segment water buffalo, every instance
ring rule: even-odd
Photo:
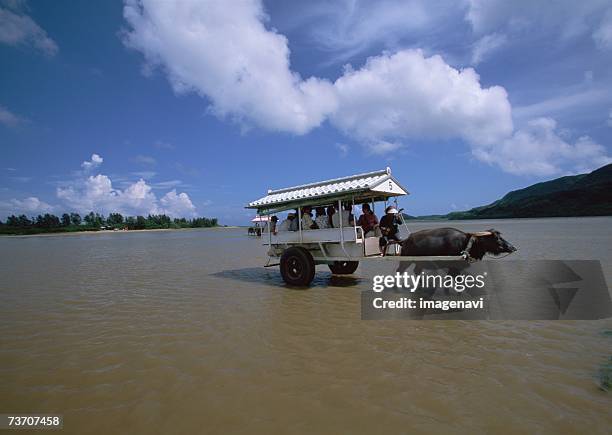
[[[500,236],[500,232],[493,229],[487,231],[474,233],[467,233],[454,228],[440,228],[438,229],[424,230],[413,233],[401,242],[401,256],[461,256],[466,254],[473,259],[481,260],[485,254],[497,255],[515,252],[516,248]],[[463,261],[401,261],[398,267],[398,272],[403,273],[414,264],[414,274],[428,273],[454,276],[465,273],[470,267],[470,263]],[[444,289],[447,294],[448,289]]]
[[[499,254],[516,252],[516,248],[507,241],[501,237],[500,232],[493,229],[484,232],[476,233],[467,233],[454,228],[438,228],[440,229],[423,230],[413,233],[406,239],[401,242],[402,247],[401,252],[401,256],[457,256],[462,255],[467,252],[471,258],[481,260],[485,254],[499,255]]]

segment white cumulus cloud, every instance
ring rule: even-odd
[[[0,42],[12,46],[16,46],[20,45],[34,48],[47,56],[53,56],[58,52],[58,47],[54,40],[50,38],[44,30],[29,16],[16,11],[14,12],[8,9],[0,8]]]
[[[287,39],[264,26],[265,17],[261,3],[254,0],[247,0],[235,3],[229,8],[225,2],[170,2],[151,0],[127,0],[124,15],[131,28],[125,37],[125,44],[142,52],[149,63],[162,66],[176,91],[195,91],[211,100],[215,112],[222,115],[230,114],[242,120],[248,120],[268,129],[304,133],[319,125],[328,117],[337,126],[351,136],[364,141],[370,148],[373,142],[390,143],[390,139],[413,137],[437,138],[458,136],[477,143],[497,140],[501,133],[509,134],[512,128],[509,105],[505,91],[502,87],[481,88],[477,74],[471,69],[460,71],[450,67],[440,56],[426,57],[418,50],[405,50],[392,55],[383,55],[369,59],[366,65],[358,71],[348,70],[333,84],[326,80],[311,78],[304,81],[290,69]]]
[[[177,194],[176,190],[175,189],[165,194],[160,200],[160,206],[163,213],[175,216],[194,216],[196,213],[196,209],[189,197],[186,193]]]
[[[504,88],[496,86],[485,88],[481,87],[478,74],[472,69],[457,70],[446,64],[440,56],[425,57],[421,50],[404,50],[392,55],[383,55],[369,59],[364,67],[356,71],[348,70],[334,83],[339,99],[339,109],[332,117],[333,124],[351,136],[358,138],[370,146],[395,140],[415,138],[434,139],[460,137],[472,144],[493,143],[509,135],[512,129],[511,107]]]
[[[195,207],[186,193],[177,194],[176,190],[169,191],[159,200],[155,194],[152,187],[143,179],[128,185],[123,189],[115,188],[110,178],[103,174],[97,174],[84,177],[79,177],[62,187],[58,187],[56,193],[58,198],[69,208],[84,213],[92,211],[108,214],[112,212],[117,212],[128,215],[166,214],[175,217],[193,217],[196,213]],[[102,157],[94,153],[90,162],[83,162],[92,164],[87,169],[92,169],[103,161]],[[93,162],[97,162],[94,167]]]
[[[82,162],[81,166],[85,171],[94,169],[103,163],[103,158],[97,154],[93,153],[91,157],[91,160]]]
[[[519,129],[509,138],[499,143],[473,149],[474,156],[482,161],[497,165],[507,172],[519,175],[531,175],[546,176],[559,175],[565,173],[581,173],[588,172],[599,167],[612,162],[612,158],[607,155],[605,148],[587,136],[579,137],[573,144],[567,141],[558,133],[556,121],[550,118],[543,117],[529,121],[524,128]]]
[[[255,124],[268,129],[302,134],[321,124],[325,118],[336,106],[331,82],[314,78],[304,79],[290,70],[288,41],[285,37],[265,27],[266,17],[261,2],[254,0],[243,0],[233,3],[209,1],[202,2],[190,1],[171,2],[160,0],[126,0],[123,14],[132,29],[123,36],[126,45],[142,52],[150,66],[159,66],[165,70],[174,90],[178,93],[194,91],[210,99],[212,112],[220,116],[229,116],[245,124]]]
[[[24,199],[18,199],[14,198],[7,201],[0,201],[0,213],[5,216],[13,214],[17,215],[24,214],[29,216],[33,214],[48,213],[53,212],[54,207],[36,197],[28,197]]]

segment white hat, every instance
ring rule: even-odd
[[[386,213],[389,214],[396,214],[398,213],[397,209],[393,206],[390,206],[386,208]]]

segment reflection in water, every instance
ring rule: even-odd
[[[284,286],[284,282],[279,274],[277,269],[269,269],[261,267],[250,267],[248,268],[225,270],[210,274],[211,276],[219,278],[235,280],[247,283],[265,284],[272,286]]]
[[[252,433],[310,433],[451,432],[460,427],[467,432],[532,432],[535,423],[541,432],[605,433],[612,425],[609,396],[599,390],[598,369],[609,355],[610,337],[600,332],[612,329],[611,320],[587,322],[367,321],[360,320],[360,293],[371,288],[373,274],[394,274],[398,264],[362,263],[354,276],[333,276],[325,266],[319,266],[312,288],[288,292],[277,268],[263,269],[266,259],[260,240],[247,237],[244,229],[0,238],[0,297],[0,376],[0,409],[4,412],[43,412],[63,414],[66,433],[223,433],[245,431]],[[469,231],[494,226],[522,249],[516,258],[564,258],[570,247],[575,257],[601,259],[609,283],[612,266],[612,218],[452,223]],[[414,229],[435,225],[410,223]]]
[[[328,287],[354,287],[359,285],[365,281],[364,279],[349,275],[344,276],[342,275],[334,275],[330,274],[326,279]],[[320,284],[323,285],[323,283]]]

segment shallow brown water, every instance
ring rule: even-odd
[[[612,394],[598,390],[597,369],[612,353],[611,320],[562,322],[508,321],[360,321],[360,292],[370,287],[375,264],[360,267],[354,277],[336,278],[320,265],[312,288],[305,291],[285,288],[277,268],[264,269],[265,255],[259,239],[247,238],[245,229],[226,229],[12,238],[0,238],[0,296],[0,413],[63,413],[65,433],[424,433],[450,432],[529,433],[609,433],[612,423]],[[450,224],[467,230],[496,228],[521,249],[513,258],[600,259],[609,285],[612,280],[612,218],[454,222]],[[440,224],[412,223],[413,230]]]

